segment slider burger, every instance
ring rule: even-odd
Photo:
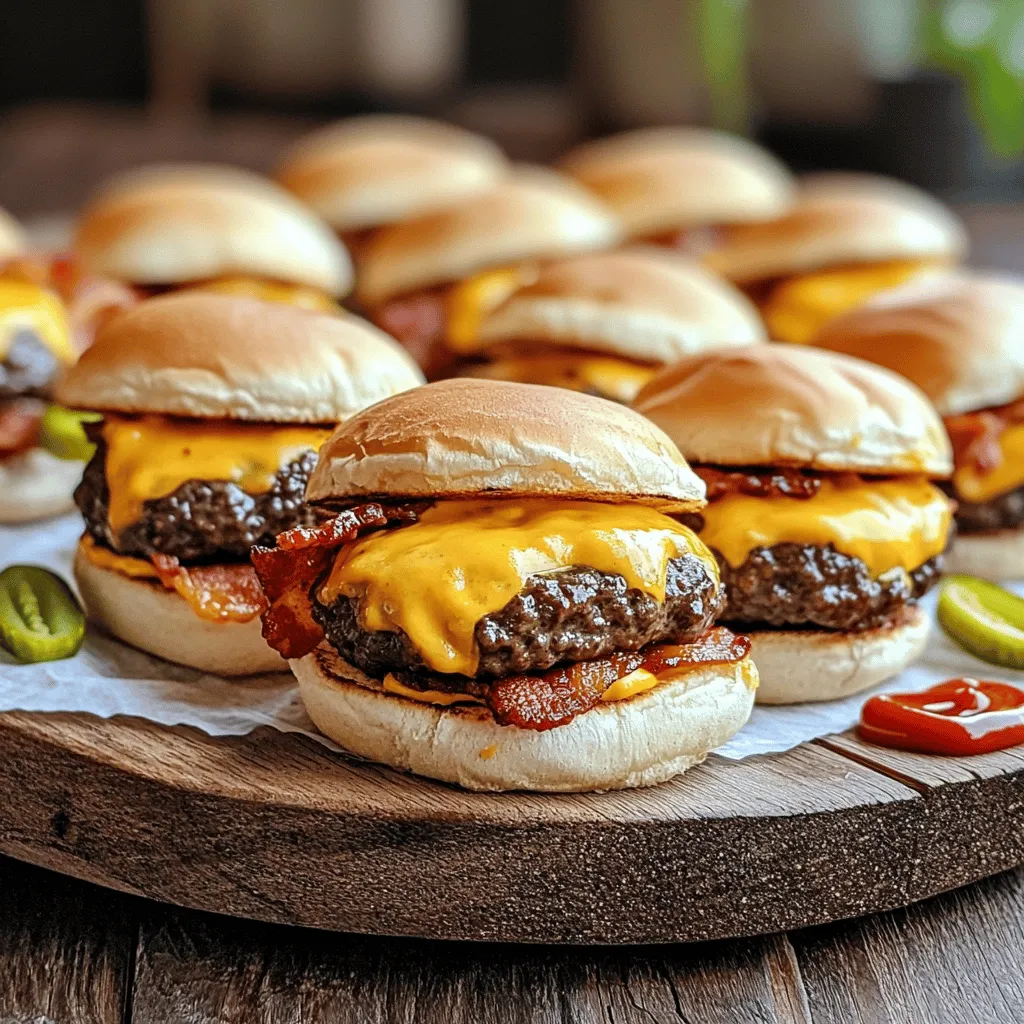
[[[182,288],[195,288],[286,303],[326,312],[337,311],[335,300],[351,288],[352,273],[349,255],[330,229],[288,192],[256,174],[234,168],[198,165],[159,165],[134,170],[110,181],[81,212],[73,246],[88,270],[134,285],[150,295]]]
[[[740,292],[683,255],[648,247],[568,257],[542,265],[534,279],[485,316],[474,336],[462,339],[461,353],[488,360],[481,365],[462,369],[467,375],[559,386],[627,403],[660,366],[692,353],[719,346],[742,345],[767,340],[758,312]]]
[[[601,198],[619,216],[627,237],[693,253],[703,251],[721,227],[776,219],[785,214],[792,203],[795,189],[791,173],[770,153],[745,139],[719,132],[685,127],[659,127],[626,132],[580,145],[561,158],[559,168]]]
[[[102,412],[102,420],[86,428],[96,448],[74,497],[87,525],[75,558],[75,576],[90,616],[121,640],[171,661],[227,675],[279,670],[284,664],[261,639],[259,618],[264,601],[248,558],[251,547],[293,527],[314,527],[318,517],[301,499],[317,450],[335,422],[384,397],[419,384],[422,378],[409,357],[393,342],[357,318],[322,314],[258,300],[188,291],[148,300],[106,322],[93,345],[60,384],[59,396],[66,405]]]
[[[928,477],[949,477],[952,467],[949,443],[937,414],[915,387],[898,376],[860,360],[803,347],[766,345],[699,354],[664,370],[643,389],[633,405],[671,436],[707,486],[708,506],[690,522],[717,557],[728,599],[722,622],[749,635],[761,678],[758,702],[776,704],[833,699],[865,689],[899,672],[920,654],[927,637],[928,620],[916,602],[938,580],[952,520],[950,502]]]
[[[383,228],[374,233],[359,253],[356,298],[369,317],[413,354],[430,378],[452,371],[456,354],[469,344],[483,315],[535,275],[535,260],[609,247],[619,241],[619,228],[613,216],[592,196],[567,179],[540,168],[521,168],[490,190],[447,210]]]
[[[744,288],[759,303],[772,340],[807,343],[828,320],[861,304],[875,293],[923,275],[933,274],[963,258],[968,243],[960,220],[943,205],[918,189],[896,181],[869,175],[826,173],[804,178],[794,208],[775,221],[733,227],[721,233],[718,244],[704,257],[709,267]]]
[[[390,115],[353,117],[325,127],[299,140],[277,172],[277,181],[306,204],[340,235],[350,252],[357,253],[375,228],[426,215],[450,207],[491,188],[508,172],[508,163],[498,147],[483,137],[448,124],[417,117]]]
[[[256,548],[252,556],[271,606],[264,616],[264,636],[291,661],[304,702],[316,726],[346,749],[385,764],[474,789],[575,791],[652,785],[683,771],[738,731],[750,714],[757,677],[745,639],[712,626],[723,602],[715,559],[693,533],[668,514],[700,510],[704,488],[663,433],[627,408],[589,396],[522,384],[463,379],[429,385],[382,402],[343,423],[322,448],[306,494],[313,506],[333,515],[318,530],[284,533],[273,548]]]
[[[949,490],[956,503],[957,538],[950,559],[950,569],[993,579],[1024,579],[1024,301],[1024,281],[990,275],[959,273],[931,281],[914,283],[878,296],[866,305],[828,324],[815,339],[815,345],[861,357],[905,375],[925,392],[942,415],[953,446],[955,469]]]

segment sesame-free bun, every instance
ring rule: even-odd
[[[487,139],[457,127],[424,118],[393,115],[367,115],[333,123],[299,140],[277,172],[277,180],[338,231],[358,230],[419,216],[456,204],[494,185],[508,171],[508,163],[498,147]]]
[[[819,347],[859,357],[901,373],[921,388],[945,417],[1014,401],[1024,393],[1024,280],[987,274],[959,272],[915,282],[879,294],[862,306],[828,323],[812,342]]]
[[[565,154],[558,167],[598,195],[620,217],[627,235],[637,238],[702,226],[762,221],[783,215],[791,204],[795,190],[791,174],[770,153],[752,143],[732,135],[697,128],[663,127],[626,132],[584,144]]]
[[[1024,581],[1024,527],[980,533],[959,533],[955,539],[953,546],[946,559],[946,572],[972,575],[994,581]]]
[[[391,338],[356,316],[319,313],[284,304],[202,292],[185,292],[151,299],[119,313],[102,325],[94,343],[57,386],[58,400],[73,407],[127,413],[157,413],[195,417],[290,423],[335,423],[377,401],[424,381],[414,362]]]
[[[321,448],[318,464],[308,483],[307,500],[390,498],[527,497],[531,496],[643,503],[669,511],[695,509],[704,505],[704,486],[663,432],[637,413],[607,400],[551,387],[475,379],[454,379],[428,385],[383,401],[344,422]]]
[[[712,351],[683,360],[659,372],[639,393],[633,407],[661,426],[690,461],[723,465],[756,466],[790,465],[828,471],[945,476],[952,474],[951,447],[941,420],[920,390],[896,374],[858,359],[796,345],[770,344]]]
[[[73,492],[81,479],[84,464],[80,462],[60,460],[38,447],[0,460],[0,523],[13,524],[35,521],[70,511],[74,508]]]
[[[499,726],[486,708],[476,705],[436,706],[388,692],[341,659],[325,644],[308,656],[291,662],[307,712],[320,731],[350,752],[397,769],[456,784],[471,790],[573,792],[613,790],[658,784],[696,764],[741,729],[750,715],[758,673],[750,658],[735,664],[700,667],[625,700],[603,703],[558,728],[542,731]]]
[[[79,544],[74,560],[74,576],[89,618],[117,638],[132,646],[169,661],[219,675],[245,675],[287,670],[287,663],[263,640],[259,616],[245,623],[208,621],[196,615],[185,600],[153,580],[132,578],[109,568],[97,566],[88,559]]]
[[[86,266],[95,273],[142,285],[174,285],[226,276],[255,276],[318,288],[335,296],[346,295],[352,284],[352,267],[347,251],[327,225],[288,192],[261,176],[239,169],[209,165],[180,165],[143,167],[114,179],[84,208],[77,226],[74,248]]]
[[[27,241],[25,234],[19,223],[9,214],[0,208],[0,261],[20,254],[26,249]]]
[[[452,208],[381,229],[370,240],[359,258],[357,294],[360,301],[370,307],[403,293],[455,281],[490,267],[608,247],[620,240],[619,222],[598,200],[570,180],[548,170],[521,167],[495,187]]]
[[[521,341],[604,352],[644,362],[665,363],[711,347],[741,345],[768,340],[756,308],[739,291],[686,257],[657,248],[637,248],[612,252],[577,255],[544,264],[534,282],[522,288],[486,317],[477,332],[480,350]]]
[[[822,630],[745,630],[752,643],[750,657],[758,667],[760,682],[756,696],[757,703],[776,705],[834,700],[860,692],[894,676],[920,657],[926,645],[930,626],[929,618],[920,608],[908,606],[904,617],[894,625],[858,632]]]
[[[869,175],[826,173],[807,177],[801,184],[796,203],[784,217],[763,223],[739,225],[725,230],[721,242],[703,258],[713,270],[738,283],[749,283],[844,265],[900,260],[957,262],[967,250],[967,237],[961,221],[946,207],[922,191],[895,180]]]

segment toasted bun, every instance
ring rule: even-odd
[[[383,229],[370,240],[359,261],[358,298],[370,307],[402,293],[457,280],[489,267],[607,247],[620,240],[619,223],[596,199],[567,179],[540,168],[524,168],[486,192],[451,209]]]
[[[96,273],[140,284],[177,284],[229,275],[252,275],[319,288],[333,295],[347,294],[353,280],[349,255],[331,230],[288,192],[256,174],[227,167],[195,165],[163,165],[140,169],[115,179],[86,206],[77,225],[74,247],[86,266]]]
[[[69,511],[74,507],[72,495],[82,476],[83,463],[59,460],[39,447],[23,453],[0,459],[0,523],[23,523],[42,519]]]
[[[643,237],[699,226],[761,221],[782,216],[791,204],[795,190],[793,180],[786,168],[764,149],[736,136],[695,128],[663,127],[627,132],[581,145],[562,158],[559,167],[598,195],[620,218],[629,237]]]
[[[74,575],[89,617],[117,638],[139,649],[172,662],[220,675],[246,675],[286,670],[287,665],[262,637],[259,617],[245,623],[218,623],[199,618],[182,598],[153,581],[128,577],[111,569],[97,566],[88,560],[79,546],[74,560]]]
[[[694,670],[626,700],[601,704],[562,727],[543,732],[499,726],[486,708],[470,705],[441,707],[386,693],[325,646],[292,664],[306,710],[320,731],[354,754],[406,771],[476,790],[525,790],[555,792],[598,791],[656,785],[686,770],[734,735],[746,723],[752,708],[757,672],[749,659],[734,665],[718,665]]]
[[[21,254],[27,248],[27,238],[19,223],[9,214],[0,208],[0,261]]]
[[[392,339],[358,317],[321,314],[278,303],[200,292],[183,292],[149,300],[114,316],[101,327],[95,342],[58,385],[58,401],[79,408],[288,423],[334,423],[385,397],[420,384],[424,380],[414,362]]]
[[[865,305],[828,323],[813,342],[816,346],[862,358],[902,374],[921,388],[944,416],[953,415],[1010,402],[1024,395],[1024,280],[980,274],[955,273],[913,282],[878,295]]]
[[[476,379],[456,379],[431,384],[384,401],[344,422],[321,448],[318,464],[307,485],[308,501],[354,497],[427,498],[552,496],[588,500],[642,502],[669,511],[695,509],[704,506],[704,486],[663,432],[635,412],[607,400],[550,387]]]
[[[662,427],[691,461],[724,465],[758,466],[789,465],[825,470],[888,474],[925,474],[944,478],[952,473],[952,450],[941,420],[920,390],[894,373],[853,358],[795,345],[774,344],[715,351],[687,358],[662,371],[641,390],[633,407]]]
[[[631,250],[574,256],[544,265],[536,281],[520,290],[485,319],[478,332],[481,349],[524,340],[605,352],[644,362],[663,363],[712,347],[740,345],[767,340],[758,312],[741,293],[690,260],[662,250],[639,248]]]
[[[928,616],[919,608],[911,607],[905,619],[896,625],[857,633],[790,630],[746,631],[752,642],[751,657],[757,665],[761,681],[756,696],[757,704],[777,705],[834,700],[863,691],[897,674],[922,655],[931,626]]]
[[[994,581],[1009,580],[1024,580],[1024,529],[1018,528],[975,534],[959,534],[956,538],[953,547],[946,560],[946,572],[967,574]]]
[[[967,248],[966,232],[960,220],[946,207],[922,191],[894,180],[874,176],[835,173],[810,176],[803,182],[795,205],[789,213],[775,221],[737,226],[726,231],[723,241],[704,258],[712,269],[730,279],[742,283],[791,275],[844,264],[910,259],[954,262],[963,256]]]
[[[351,118],[328,126],[300,140],[278,171],[277,180],[340,232],[386,224],[430,213],[464,200],[493,186],[508,171],[508,164],[499,148],[487,139],[451,125],[417,117],[382,115]]]

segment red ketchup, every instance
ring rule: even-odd
[[[958,756],[987,753],[1024,743],[1024,690],[1003,682],[959,678],[945,681],[921,692],[878,695],[867,700],[862,709],[858,731],[861,738],[879,745],[934,754]]]

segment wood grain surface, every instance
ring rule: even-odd
[[[263,730],[243,738],[212,738],[192,729],[167,729],[139,720],[20,714],[0,715],[0,785],[9,796],[0,805],[0,852],[122,890],[189,907],[250,918],[350,932],[491,941],[601,943],[696,941],[779,931],[897,907],[1024,861],[1024,758],[1012,753],[955,762],[884,752],[846,736],[738,763],[717,758],[664,786],[618,793],[565,796],[469,793],[332,754],[306,739]]]

